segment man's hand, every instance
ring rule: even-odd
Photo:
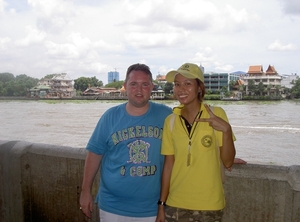
[[[82,212],[86,217],[91,218],[91,214],[93,209],[93,201],[91,193],[86,191],[82,191],[80,197],[80,209]]]

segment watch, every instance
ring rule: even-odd
[[[166,206],[166,203],[162,201],[158,200],[157,204],[160,205]]]

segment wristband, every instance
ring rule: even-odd
[[[166,203],[162,201],[158,200],[157,204],[160,205],[166,206]]]

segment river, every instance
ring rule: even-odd
[[[253,163],[273,165],[282,165],[287,166],[300,164],[300,101],[258,101],[260,102],[244,101],[225,102],[219,101],[206,101],[211,105],[220,106],[225,110],[227,114],[237,140],[235,144],[237,152],[236,156],[245,160],[249,163]],[[103,101],[69,100],[71,101],[57,100],[17,101],[16,100],[8,101],[2,100],[0,103],[0,140],[19,140],[37,143],[42,143],[67,146],[78,148],[84,148],[99,118],[107,109],[125,101]],[[177,101],[156,101],[172,107],[177,105]]]

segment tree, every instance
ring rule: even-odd
[[[254,92],[255,93],[257,87],[256,86],[254,80],[250,79],[248,82],[248,90],[250,93]]]
[[[51,79],[57,74],[48,74],[44,77],[40,79],[42,80],[47,79]]]
[[[296,79],[298,80],[294,81],[294,85],[291,89],[291,93],[294,98],[300,98],[300,79]]]
[[[1,81],[0,88],[0,95],[3,96],[26,96],[30,88],[31,88],[37,85],[38,79],[30,77],[24,74],[21,74],[15,77],[14,78],[13,74],[7,73],[1,73],[0,76],[0,83]]]
[[[267,88],[266,91],[267,89],[267,94],[270,95],[271,90],[273,87],[273,85],[272,84],[268,84]]]
[[[212,90],[207,90],[205,94],[209,95],[213,93]]]
[[[121,89],[124,83],[124,81],[119,81],[115,82],[112,82],[105,85],[106,88],[112,88]]]
[[[11,81],[13,81],[15,78],[13,74],[5,72],[6,73],[0,73],[0,82],[5,83]]]
[[[164,91],[167,95],[168,94],[173,90],[173,83],[169,82],[167,82],[164,87]]]
[[[103,86],[103,82],[98,80],[96,77],[81,77],[75,80],[74,81],[74,88],[77,90],[79,90],[83,92],[84,91],[88,88],[91,87],[99,87]]]
[[[242,93],[244,93],[245,89],[245,85],[239,85],[238,87],[238,91]]]
[[[265,91],[265,87],[263,83],[261,82],[260,81],[257,87],[257,90],[260,95],[262,96]]]
[[[98,80],[95,76],[88,79],[90,79],[90,85],[95,87],[99,87],[103,86],[103,82],[100,80]]]
[[[236,81],[235,80],[231,80],[229,83],[229,89],[230,91],[234,90],[235,84],[236,86]]]
[[[224,93],[228,92],[228,86],[224,86],[221,88],[221,92],[225,92]]]

